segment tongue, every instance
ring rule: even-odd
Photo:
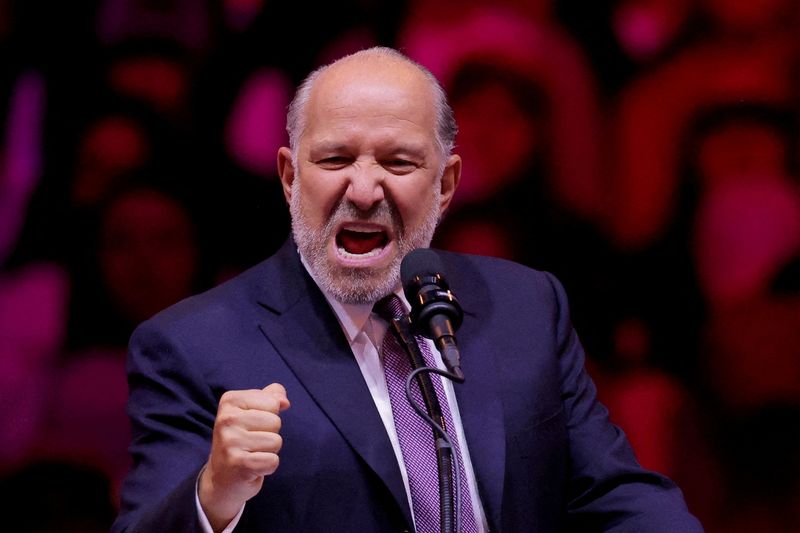
[[[381,246],[384,240],[384,234],[381,232],[374,232],[368,233],[343,230],[338,237],[339,244],[349,253],[354,254],[365,254]]]

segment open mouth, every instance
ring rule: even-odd
[[[389,242],[389,236],[386,231],[380,230],[342,229],[336,236],[336,244],[339,252],[343,257],[356,258],[378,256]]]

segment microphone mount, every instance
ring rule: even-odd
[[[433,340],[442,357],[443,362],[452,374],[451,379],[458,383],[463,383],[465,379],[460,363],[460,355],[455,336],[455,332],[460,326],[463,321],[463,311],[458,301],[449,289],[449,285],[441,274],[437,273],[416,274],[408,280],[405,287],[405,291],[411,305],[410,320],[415,331],[423,336]]]
[[[452,330],[448,333],[452,336],[459,327],[463,321],[463,311],[457,299],[449,289],[449,285],[441,274],[417,274],[410,281],[410,286],[406,293],[416,295],[411,301],[411,320],[418,332],[424,336],[432,339],[436,337],[432,331],[433,327],[428,327],[433,316],[440,313],[447,315],[451,322]]]

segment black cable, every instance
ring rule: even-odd
[[[454,479],[454,486],[453,491],[454,497],[453,508],[455,520],[454,533],[460,533],[461,529],[461,491],[459,459],[451,440],[445,429],[440,425],[421,407],[413,400],[411,393],[411,384],[414,379],[423,372],[437,374],[451,379],[456,376],[447,371],[436,368],[424,366],[414,369],[406,379],[406,384],[405,388],[407,397],[412,407],[417,413],[421,417],[433,428],[434,432],[439,434],[439,438],[444,440],[450,452],[450,456],[455,464],[451,469]]]
[[[447,431],[447,425],[429,375],[421,371],[436,373],[461,382],[456,375],[436,368],[428,367],[415,337],[412,332],[410,319],[407,315],[391,321],[391,331],[408,355],[413,370],[406,382],[406,394],[410,404],[432,428],[436,448],[440,501],[440,529],[442,533],[460,533],[460,476],[457,459],[455,472],[453,472],[453,447]],[[426,413],[415,403],[410,394],[410,382],[416,377],[427,411]],[[455,492],[452,486],[454,476],[456,481]],[[440,422],[434,421],[435,416]],[[455,495],[455,506],[453,501]]]

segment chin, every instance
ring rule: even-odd
[[[359,304],[372,303],[394,291],[399,282],[399,264],[395,265],[399,261],[394,261],[390,264],[381,268],[369,267],[345,267],[339,266],[329,270],[323,269],[318,275],[320,284],[340,302],[351,304]]]

